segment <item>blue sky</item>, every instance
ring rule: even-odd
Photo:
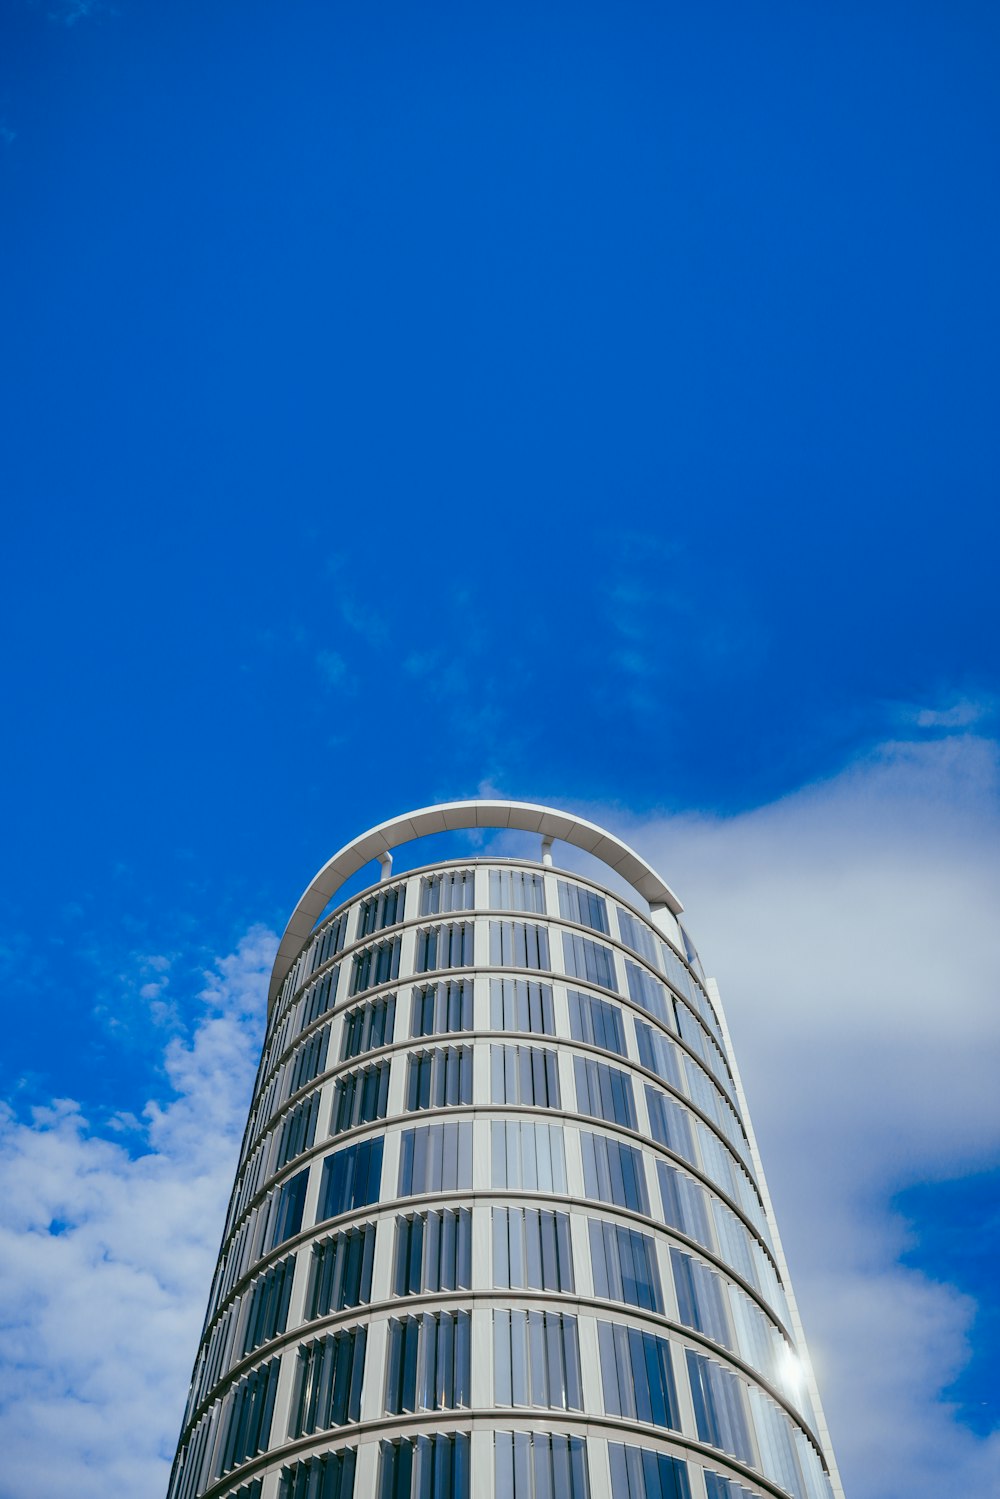
[[[5,863],[0,949],[11,1041],[1,1061],[12,1180],[43,1150],[65,1175],[9,1228],[30,1245],[55,1220],[68,1245],[113,1234],[72,1185],[185,1162],[162,1133],[199,1094],[189,1069],[224,1022],[236,1057],[252,1054],[255,1006],[243,996],[302,886],[341,841],[403,808],[480,790],[590,809],[660,858],[740,1022],[740,954],[729,955],[723,918],[776,891],[748,931],[814,931],[793,982],[817,993],[842,934],[795,905],[849,866],[835,830],[850,826],[872,943],[891,930],[883,983],[866,999],[923,1042],[913,1086],[946,1024],[955,1043],[953,1109],[933,1142],[912,1118],[866,1180],[872,1276],[896,1276],[900,1328],[937,1327],[922,1391],[883,1390],[885,1430],[918,1428],[933,1407],[970,1484],[994,1473],[1000,1345],[989,1272],[998,1247],[996,1111],[968,1080],[995,1041],[996,966],[985,890],[995,892],[997,633],[998,12],[986,4],[388,5],[11,0],[0,22],[0,187],[4,204],[3,549]],[[163,1374],[166,1436],[149,1429],[149,1466],[118,1480],[155,1495],[207,1288],[214,1220],[188,1279],[170,1289],[179,1353]],[[852,1499],[911,1499],[920,1475],[878,1473],[845,1396],[836,1440]],[[49,1400],[110,1409],[76,1390],[68,1351],[56,1343],[35,1362]],[[830,1261],[803,1230],[804,1280],[822,1286]],[[863,1018],[843,1005],[843,1066],[855,1066]],[[869,1102],[885,1094],[881,1077],[857,1071],[850,1084]],[[793,1221],[805,1201],[780,1145]],[[947,971],[925,954],[929,929],[950,948]],[[930,973],[921,1031],[906,1004]],[[765,1101],[763,1131],[785,1140],[785,1124]],[[803,1026],[803,1055],[831,1037]],[[51,1108],[77,1099],[85,1127]],[[887,1141],[893,1120],[859,1109]],[[779,860],[803,875],[780,885]]]

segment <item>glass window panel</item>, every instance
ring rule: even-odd
[[[442,1311],[389,1321],[385,1409],[390,1415],[417,1410],[452,1409],[467,1405],[470,1382],[471,1342],[468,1335],[469,1312]]]
[[[498,1287],[517,1289],[526,1288],[540,1290],[573,1291],[574,1282],[568,1214],[530,1208],[493,1208],[494,1271],[493,1284]]]
[[[526,1405],[530,1403],[529,1395],[530,1385],[530,1366],[527,1343],[527,1313],[522,1310],[509,1312],[510,1338],[510,1378],[511,1400],[513,1404]],[[503,1356],[502,1346],[499,1355]]]
[[[411,1018],[411,1035],[415,1037],[473,1029],[473,988],[470,980],[449,980],[423,986],[413,991]]]
[[[326,1066],[331,1026],[328,1024],[320,1030],[311,1034],[305,1041],[300,1044],[285,1065],[287,1081],[284,1097],[289,1098],[318,1077]]]
[[[402,1196],[442,1190],[449,1191],[471,1188],[472,1132],[471,1120],[427,1125],[402,1132],[398,1195]]]
[[[589,1225],[592,1264],[596,1294],[614,1301],[662,1313],[663,1299],[654,1241],[651,1237],[622,1225],[591,1218]]]
[[[653,933],[646,924],[619,906],[617,910],[620,937],[622,942],[653,966],[657,966],[657,941]]]
[[[556,1054],[547,1048],[493,1044],[491,1048],[491,1076],[492,1100],[496,1105],[505,1103],[542,1107],[560,1108],[560,1098]]]
[[[613,1051],[622,1056],[626,1055],[624,1027],[621,1011],[618,1006],[591,994],[570,990],[568,994],[571,1034],[573,1039]]]
[[[535,924],[515,921],[490,921],[490,965],[546,970],[550,968],[548,933],[546,928]]]
[[[670,983],[677,993],[686,998],[691,998],[693,990],[693,980],[686,967],[682,961],[669,945],[661,943],[661,956],[665,972]]]
[[[669,1429],[680,1430],[680,1419],[668,1340],[634,1328],[627,1328],[599,1321],[598,1326],[601,1368],[606,1413],[644,1421]]]
[[[469,1287],[471,1262],[471,1213],[468,1208],[444,1209],[406,1216],[397,1215],[393,1285],[396,1295],[417,1294],[424,1291],[451,1291]]]
[[[336,998],[339,970],[339,964],[335,966],[304,992],[298,1007],[297,1030],[304,1030],[332,1007]]]
[[[560,880],[558,884],[560,909],[560,916],[581,925],[585,925],[606,935],[610,933],[606,901],[603,897],[591,890]]]
[[[642,1157],[639,1150],[604,1136],[581,1131],[580,1137],[583,1159],[586,1196],[591,1200],[607,1202],[648,1215],[649,1207]]]
[[[493,1270],[493,1285],[499,1287],[510,1287],[512,1283],[511,1278],[512,1273],[510,1248],[511,1228],[509,1217],[510,1210],[503,1208],[494,1208],[492,1212]],[[516,1280],[515,1284],[522,1283]]]
[[[751,1238],[745,1226],[725,1204],[713,1199],[712,1204],[712,1219],[715,1225],[720,1257],[746,1281],[760,1289]]]
[[[652,1138],[693,1165],[697,1165],[689,1115],[682,1106],[652,1086],[647,1085],[645,1091]]]
[[[681,1459],[649,1449],[609,1442],[608,1452],[611,1472],[611,1490],[617,1499],[692,1499],[687,1466]]]
[[[562,1404],[561,1399],[556,1399],[556,1389],[550,1384],[546,1342],[546,1315],[532,1310],[527,1313],[528,1345],[528,1354],[531,1388],[535,1393],[535,1403],[546,1405],[555,1403]]]
[[[395,980],[398,976],[401,937],[397,935],[391,939],[373,944],[353,954],[350,992],[352,996],[377,985]]]
[[[547,1143],[547,1136],[533,1134],[526,1137],[523,1125],[517,1124],[517,1132],[521,1185],[529,1190],[543,1189],[550,1184],[547,1180],[545,1147]]]
[[[473,961],[474,937],[474,925],[470,922],[458,922],[432,927],[417,933],[415,962],[416,972],[426,972],[437,969],[447,969],[471,966]]]
[[[366,1328],[345,1328],[299,1347],[289,1437],[299,1437],[360,1419],[360,1401],[366,1346]]]
[[[495,1446],[494,1471],[494,1499],[522,1499],[515,1487],[514,1470],[514,1447],[513,1434],[509,1432],[496,1432],[494,1439]],[[529,1492],[526,1499],[532,1499]]]
[[[645,1022],[635,1019],[635,1032],[641,1065],[654,1073],[678,1092],[682,1091],[681,1069],[678,1050],[670,1039],[657,1031]]]
[[[538,1438],[532,1437],[533,1478],[534,1482],[534,1499],[553,1499],[552,1486],[552,1467],[551,1438],[541,1434]]]
[[[310,1149],[314,1143],[321,1094],[314,1092],[291,1110],[283,1120],[276,1138],[275,1158],[269,1169],[281,1170],[293,1159],[304,1151]]]
[[[473,909],[474,903],[474,872],[470,871],[446,871],[423,877],[421,883],[420,916],[433,915]]]
[[[353,1227],[319,1242],[313,1246],[306,1306],[309,1320],[370,1301],[375,1239],[375,1224],[366,1224],[358,1227]]]
[[[732,1371],[723,1368],[712,1360],[689,1349],[686,1357],[699,1438],[748,1463],[754,1462],[750,1440],[745,1385]]]
[[[551,986],[534,980],[493,978],[490,982],[491,1002],[491,1029],[498,1030],[530,1032],[551,1035],[555,1034],[553,1001]]]
[[[405,901],[405,884],[378,891],[360,902],[356,940],[361,939],[387,927],[403,921]]]
[[[295,1262],[294,1253],[273,1265],[253,1283],[248,1294],[242,1353],[243,1357],[285,1330]]]
[[[638,1128],[631,1080],[622,1070],[588,1057],[575,1056],[574,1067],[578,1111],[633,1130]]]
[[[425,1435],[380,1442],[377,1499],[470,1499],[469,1434],[460,1432]],[[318,1493],[293,1497],[296,1499],[351,1499],[348,1494],[331,1496]]]
[[[426,1233],[426,1252],[428,1264],[427,1285],[428,1289],[436,1291],[441,1289],[442,1270],[447,1278],[454,1276],[454,1219],[453,1212],[446,1215],[434,1213],[428,1215]]]
[[[395,1013],[395,995],[386,995],[345,1012],[341,1059],[347,1060],[393,1042]]]
[[[644,968],[627,959],[625,965],[629,996],[633,1002],[651,1014],[663,1025],[672,1028],[673,1012],[668,1002],[667,992],[662,983]]]
[[[346,1147],[325,1158],[321,1183],[318,1222],[378,1201],[381,1176],[383,1141],[381,1136]]]
[[[577,933],[563,931],[562,938],[565,970],[567,974],[590,983],[594,983],[618,993],[618,988],[613,955],[610,949]]]
[[[545,914],[544,882],[540,874],[517,870],[490,870],[489,875],[490,892],[489,901],[491,909],[527,912],[537,914]]]
[[[715,1134],[699,1120],[695,1126],[697,1134],[703,1172],[729,1197],[740,1202],[739,1189],[736,1178],[738,1168],[729,1153]]]
[[[581,1410],[580,1356],[575,1318],[548,1311],[498,1310],[494,1314],[494,1392],[497,1405],[516,1405]]]
[[[312,959],[309,972],[313,972],[319,967],[341,951],[345,939],[348,916],[349,912],[343,911],[329,921],[315,936],[312,946]]]
[[[562,1131],[557,1127],[518,1121],[496,1121],[491,1124],[493,1173],[493,1186],[566,1193],[565,1151]]]
[[[283,1183],[269,1198],[268,1205],[270,1209],[258,1257],[267,1253],[299,1232],[301,1228],[308,1174],[307,1168]]]
[[[471,1047],[445,1047],[411,1054],[408,1063],[406,1106],[410,1111],[433,1107],[438,1108],[472,1103],[472,1071],[473,1053]]]
[[[224,1398],[219,1425],[221,1437],[213,1476],[217,1478],[266,1448],[270,1439],[270,1429],[281,1358],[275,1358],[246,1375]]]
[[[725,1286],[720,1276],[700,1261],[673,1248],[670,1252],[671,1262],[679,1310],[679,1320],[685,1325],[703,1333],[731,1351],[735,1351],[729,1320]]]
[[[514,1403],[513,1392],[513,1367],[511,1349],[511,1312],[506,1310],[496,1310],[494,1314],[494,1400],[497,1405],[510,1405]]]
[[[282,1468],[279,1481],[278,1499],[353,1499],[356,1462],[356,1450],[342,1447],[336,1452],[322,1454]]]
[[[390,1063],[387,1059],[342,1075],[335,1082],[330,1134],[335,1135],[347,1130],[386,1117],[390,1071]]]
[[[533,1253],[529,1256],[528,1269],[529,1285],[541,1287],[553,1286],[558,1289],[560,1281],[558,1244],[556,1234],[556,1214],[549,1212],[526,1210],[532,1212],[532,1230],[528,1241]],[[534,1230],[536,1222],[538,1230],[537,1235]]]
[[[665,1162],[658,1161],[657,1172],[660,1187],[663,1219],[666,1223],[709,1250],[714,1249],[705,1190],[694,1180]]]

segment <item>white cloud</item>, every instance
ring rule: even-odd
[[[214,1263],[259,1047],[267,978],[276,942],[272,933],[255,928],[209,977],[203,995],[205,1014],[190,1040],[171,1040],[163,1058],[174,1098],[148,1104],[141,1127],[141,1154],[130,1154],[116,1141],[95,1135],[73,1101],[60,1099],[22,1123],[9,1110],[0,1115],[0,1326],[0,1441],[5,1457],[0,1487],[5,1499],[35,1499],[41,1493],[100,1499],[113,1492],[135,1499],[157,1499],[164,1492]],[[124,1117],[117,1122],[126,1131],[137,1123]]]
[[[964,734],[925,744],[889,743],[841,776],[735,818],[675,817],[633,825],[627,835],[680,893],[707,965],[721,987],[849,1499],[940,1499],[941,1494],[1000,1492],[1000,1434],[983,1442],[962,1425],[941,1393],[969,1357],[967,1335],[974,1308],[967,1299],[898,1263],[908,1228],[889,1207],[893,1194],[908,1183],[958,1176],[1000,1159],[1000,1112],[996,1107],[1000,1032],[1000,960],[996,940],[1000,863],[997,747]]]

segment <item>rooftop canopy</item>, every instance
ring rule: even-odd
[[[301,948],[334,895],[351,876],[375,858],[384,861],[396,846],[433,834],[477,828],[506,829],[537,833],[544,839],[559,839],[593,854],[629,883],[652,909],[664,906],[677,916],[683,908],[675,895],[656,873],[636,852],[613,834],[584,819],[549,807],[521,802],[479,799],[436,805],[397,816],[360,835],[341,848],[315,876],[297,904],[280,942],[267,995],[269,1009]]]

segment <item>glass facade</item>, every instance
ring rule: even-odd
[[[481,858],[426,867],[371,887],[340,905],[307,936],[277,986],[169,1491],[169,1499],[574,1499],[765,1499],[834,1499],[842,1493],[809,1389],[808,1367],[717,997],[677,919],[542,860]]]

